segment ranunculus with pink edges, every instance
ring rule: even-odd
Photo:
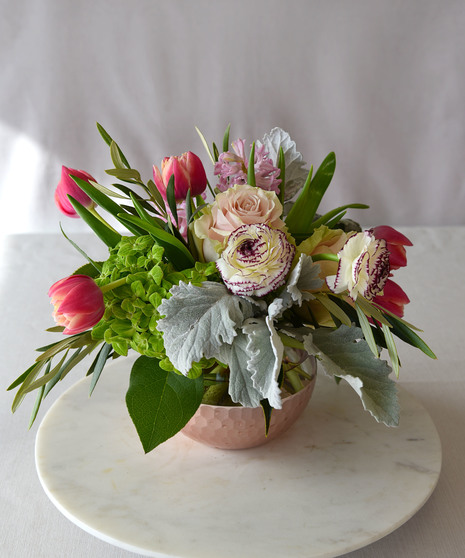
[[[202,194],[205,190],[207,185],[207,179],[204,167],[199,157],[190,151],[179,156],[165,157],[162,162],[161,167],[161,172],[155,165],[153,168],[153,177],[157,188],[164,199],[166,200],[166,192],[170,178],[174,174],[174,191],[176,201],[185,200],[189,189],[192,197]]]
[[[200,218],[194,221],[193,232],[199,250],[205,261],[216,261],[225,241],[234,230],[243,225],[256,224],[265,224],[274,229],[285,230],[285,224],[281,218],[283,208],[275,192],[265,190],[245,184],[241,184],[232,187],[216,196],[215,201],[204,209]]]
[[[102,291],[91,277],[84,275],[76,274],[60,280],[53,284],[50,288],[48,293],[54,308],[53,316],[57,324],[65,327],[63,333],[70,335],[80,333],[87,330],[97,324],[101,319],[105,310],[104,299]]]
[[[95,180],[90,174],[84,171],[70,168],[63,166],[62,167],[61,179],[55,191],[55,201],[58,208],[68,217],[77,218],[79,217],[67,196],[69,195],[78,201],[82,205],[88,209],[92,209],[96,205],[93,201],[74,181],[70,176],[74,176],[88,182]]]

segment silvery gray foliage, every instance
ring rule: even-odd
[[[270,318],[249,318],[244,324],[243,331],[248,337],[248,341],[247,350],[250,356],[247,368],[251,374],[251,378],[254,388],[258,390],[263,399],[267,398],[272,408],[281,408],[280,388],[277,381],[280,371],[283,356],[284,346]]]
[[[247,407],[258,407],[261,400],[268,399],[272,407],[281,408],[280,389],[277,380],[282,362],[284,347],[276,327],[276,322],[285,310],[296,304],[301,305],[302,301],[312,298],[311,294],[300,289],[318,289],[322,283],[318,276],[319,266],[313,263],[310,256],[302,255],[291,273],[280,295],[268,307],[264,300],[234,295],[221,283],[206,281],[199,286],[182,282],[170,290],[171,298],[163,300],[157,311],[165,317],[158,321],[158,329],[163,332],[166,353],[175,368],[184,374],[188,373],[193,363],[205,358],[215,358],[229,367],[230,371],[229,393],[233,401]]]
[[[164,299],[158,308],[159,314],[166,316],[158,322],[158,329],[163,332],[165,349],[168,357],[176,369],[186,375],[189,371],[193,362],[199,362],[203,357],[211,358],[216,356],[220,347],[225,344],[230,345],[237,334],[237,330],[247,318],[253,315],[252,303],[240,297],[231,294],[224,285],[206,280],[201,287],[182,282],[170,290],[172,296],[168,299]]]
[[[280,147],[283,148],[285,163],[285,173],[286,171],[285,182],[286,186],[285,191],[285,200],[291,199],[300,189],[303,186],[308,175],[308,171],[304,168],[306,164],[300,152],[297,151],[295,142],[290,137],[288,133],[278,127],[274,127],[269,133],[264,135],[262,141],[256,140],[256,147],[258,148],[263,145],[276,166]]]
[[[360,397],[364,408],[369,411],[378,422],[382,422],[388,426],[397,426],[399,421],[399,408],[396,384],[388,377],[392,370],[385,360],[376,359],[364,338],[361,328],[342,325],[336,330],[320,328],[303,337],[304,346],[308,353],[319,358],[327,374],[331,376],[337,376],[347,381]]]

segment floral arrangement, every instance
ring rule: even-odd
[[[309,356],[316,357],[330,377],[348,382],[377,421],[393,426],[399,423],[399,408],[395,383],[389,376],[400,372],[395,336],[436,358],[411,325],[403,320],[404,307],[410,300],[392,277],[395,270],[406,265],[406,247],[412,244],[403,234],[386,225],[363,231],[356,222],[344,219],[347,210],[368,208],[362,204],[348,204],[319,216],[317,209],[335,171],[335,153],[330,153],[315,173],[307,167],[290,136],[278,127],[251,145],[248,155],[244,140],[229,141],[229,125],[223,137],[222,153],[199,133],[212,163],[216,186],[212,189],[200,158],[192,152],[163,159],[160,169],[154,165],[152,179],[144,183],[139,172],[131,167],[117,143],[99,124],[99,131],[109,148],[114,167],[105,172],[118,181],[109,186],[100,185],[89,173],[64,167],[55,195],[56,204],[66,216],[82,218],[109,249],[107,261],[95,261],[66,236],[87,261],[79,270],[52,285],[49,292],[57,325],[47,331],[62,333],[59,340],[39,349],[38,359],[8,389],[17,389],[13,412],[29,392],[38,391],[30,423],[35,419],[43,398],[76,365],[94,352],[88,372],[92,394],[107,361],[128,355],[131,350],[140,354],[132,368],[125,402],[146,453],[181,430],[203,402],[263,408],[266,432],[273,409],[281,409],[283,393],[301,390],[309,375]],[[128,230],[121,235],[101,216],[104,210]],[[379,356],[385,348],[391,365]],[[208,188],[214,198],[206,203]]]

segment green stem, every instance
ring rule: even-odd
[[[100,216],[98,212],[96,211],[94,207],[90,208],[89,207],[89,212],[93,215],[102,223],[108,228],[112,231],[118,234],[119,234],[104,218]]]
[[[124,277],[117,280],[102,286],[100,288],[102,292],[103,293],[107,292],[125,284],[126,284],[126,277]]]
[[[312,261],[319,261],[323,260],[330,261],[334,261],[338,262],[339,258],[337,254],[321,253],[323,254],[315,254],[310,257],[312,257]]]
[[[292,387],[295,393],[303,389],[303,385],[299,376],[299,375],[295,369],[291,369],[286,372],[286,376]]]
[[[285,346],[300,349],[304,349],[304,347],[303,343],[295,339],[280,332],[279,335],[284,345]]]

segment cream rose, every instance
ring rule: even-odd
[[[215,201],[204,209],[201,217],[193,222],[193,232],[196,239],[201,241],[197,243],[206,261],[216,261],[225,241],[233,231],[245,224],[266,224],[275,229],[284,230],[285,225],[281,218],[283,208],[277,196],[274,192],[244,184],[234,186],[216,196]]]
[[[274,290],[283,284],[290,269],[296,249],[287,239],[286,235],[283,231],[272,228],[265,224],[252,224],[239,227],[230,235],[226,246],[216,264],[225,284],[234,294],[263,296]]]

